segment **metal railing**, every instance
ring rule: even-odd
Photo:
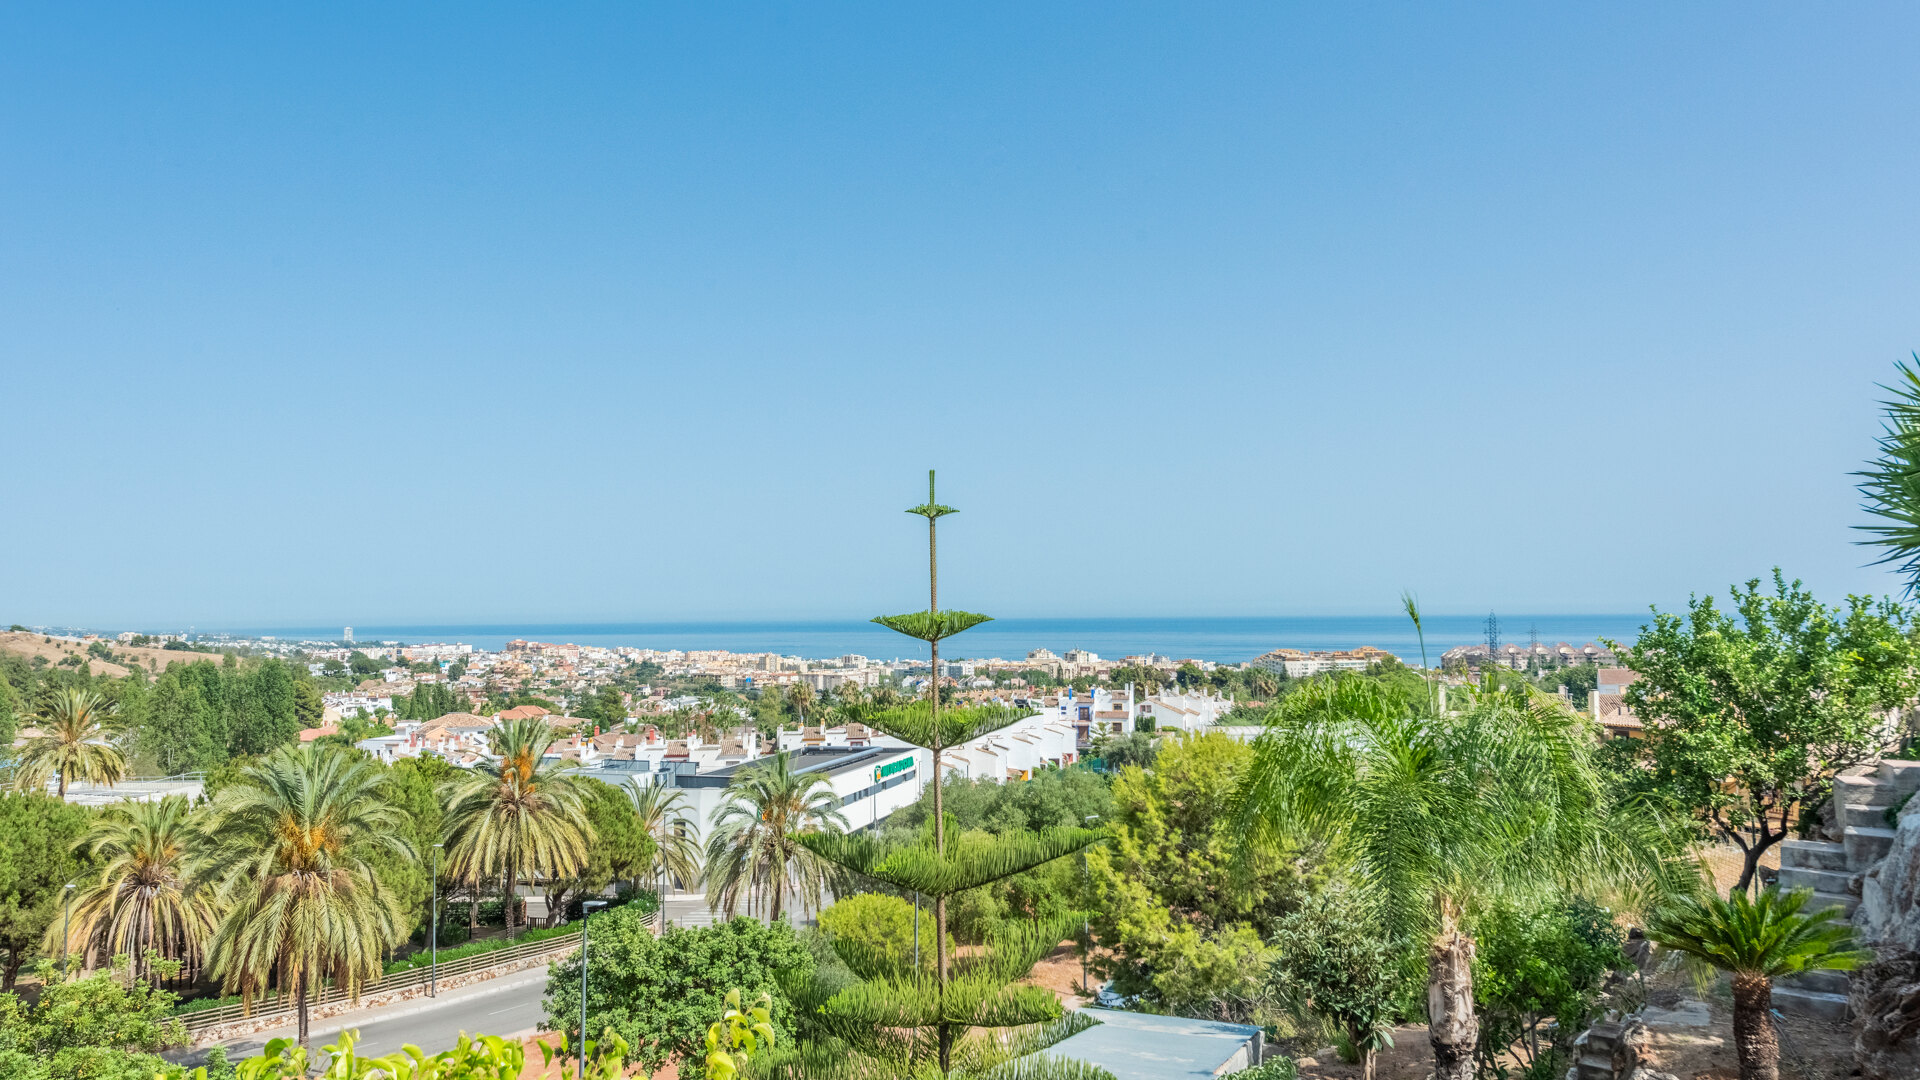
[[[436,977],[440,980],[538,957],[561,955],[578,948],[578,937],[569,935],[525,943],[442,962],[438,965]],[[250,1006],[238,1003],[180,1014],[178,1018],[194,1033],[243,1019],[255,1020],[294,1016],[297,1012],[297,1001],[291,994],[271,993],[256,998]],[[385,976],[362,985],[359,997],[364,998],[381,993],[426,986],[431,975],[427,966]],[[346,1000],[349,996],[338,987],[328,987],[309,999],[309,1009]]]

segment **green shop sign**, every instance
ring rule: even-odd
[[[874,771],[874,781],[878,782],[904,771],[912,766],[914,759],[910,757],[906,757],[885,765],[876,767]]]

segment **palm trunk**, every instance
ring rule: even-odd
[[[1732,980],[1734,1033],[1741,1080],[1778,1080],[1778,1037],[1771,1019],[1771,984],[1767,976],[1737,973]]]
[[[476,885],[470,894],[469,913],[469,940],[477,936],[478,924],[479,889]]]
[[[297,994],[298,1030],[298,1045],[303,1049],[310,1050],[308,993],[306,979],[302,978],[298,982]]]
[[[1474,1052],[1479,1034],[1473,999],[1471,967],[1475,951],[1473,939],[1460,932],[1454,919],[1449,916],[1444,919],[1442,932],[1432,943],[1429,960],[1428,998],[1429,1038],[1434,1053],[1434,1080],[1474,1080]]]

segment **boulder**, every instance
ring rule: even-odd
[[[1854,1021],[1856,1063],[1867,1080],[1907,1080],[1920,1075],[1920,808],[1911,803],[1901,816],[1887,855],[1862,876],[1860,902],[1851,919],[1860,943],[1874,950],[1875,960],[1852,975],[1849,994]]]

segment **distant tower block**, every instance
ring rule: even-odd
[[[343,638],[345,643],[350,645],[354,643],[353,627],[349,626],[344,627]]]

